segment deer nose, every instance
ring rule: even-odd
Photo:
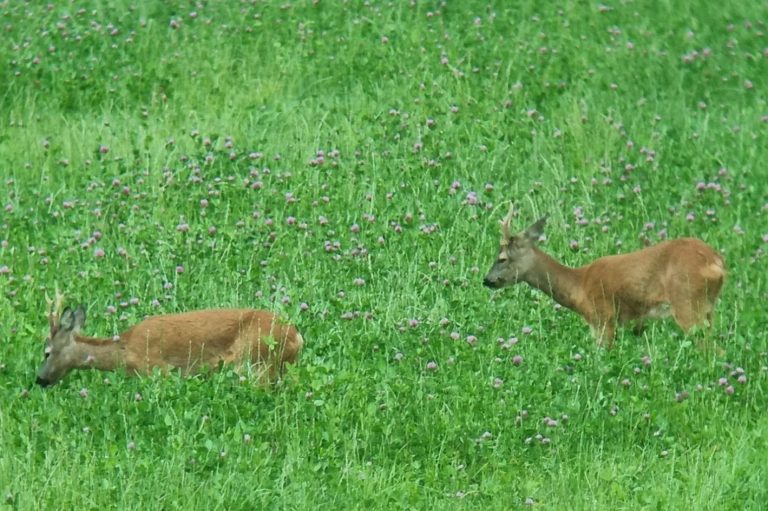
[[[483,285],[487,287],[492,288],[496,287],[496,283],[488,278],[487,276],[483,281]]]
[[[36,383],[41,386],[44,387],[46,387],[50,385],[50,382],[41,378],[38,376],[36,379]]]

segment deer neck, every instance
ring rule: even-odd
[[[567,267],[534,246],[535,258],[534,266],[520,279],[550,296],[558,303],[572,310],[579,311],[581,301],[581,270]]]
[[[111,339],[101,338],[93,338],[78,335],[75,338],[74,346],[78,353],[80,362],[79,368],[83,369],[90,368],[107,371],[111,371],[122,365],[124,361],[124,348],[123,343]]]

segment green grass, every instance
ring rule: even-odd
[[[72,3],[0,2],[0,207],[0,499],[12,509],[520,509],[762,509],[768,499],[768,338],[765,328],[768,161],[768,11],[762,2],[609,3],[473,2],[208,2],[86,2]],[[725,356],[705,355],[669,321],[654,324],[640,338],[621,330],[613,351],[598,350],[581,318],[525,286],[491,292],[480,284],[497,253],[498,225],[511,199],[520,209],[519,228],[549,211],[546,251],[575,266],[601,255],[630,251],[666,237],[698,236],[726,257],[730,275],[719,302],[716,334]],[[88,334],[115,335],[146,315],[222,306],[277,309],[297,324],[307,341],[301,361],[277,392],[242,383],[231,371],[189,379],[78,372],[46,391],[33,385],[46,334],[45,297],[57,287],[89,309]],[[496,340],[513,336],[519,341],[507,350]]]

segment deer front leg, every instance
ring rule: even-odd
[[[615,326],[612,320],[607,321],[597,321],[590,324],[591,331],[596,340],[598,346],[604,347],[609,350],[612,346],[615,333]]]
[[[607,349],[612,347],[616,326],[616,317],[615,310],[611,301],[603,296],[591,299],[592,308],[581,312],[590,327],[593,335],[598,345]]]

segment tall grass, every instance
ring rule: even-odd
[[[520,509],[761,509],[768,498],[766,396],[768,345],[764,323],[768,137],[766,6],[758,2],[623,3],[457,2],[85,2],[74,4],[1,2],[0,87],[0,292],[0,498],[13,509],[339,509]],[[544,212],[551,213],[545,250],[572,266],[674,237],[697,236],[723,252],[729,271],[714,330],[725,356],[704,354],[670,322],[656,323],[639,338],[622,330],[612,351],[597,349],[583,320],[525,286],[491,292],[480,284],[497,253],[498,226],[510,200],[518,206],[520,230]],[[128,378],[122,373],[79,372],[47,391],[33,386],[46,331],[45,296],[57,286],[89,309],[88,333],[111,336],[147,315],[211,307],[244,306],[278,310],[297,324],[307,341],[301,363],[277,392],[255,388],[228,370],[207,378]]]

